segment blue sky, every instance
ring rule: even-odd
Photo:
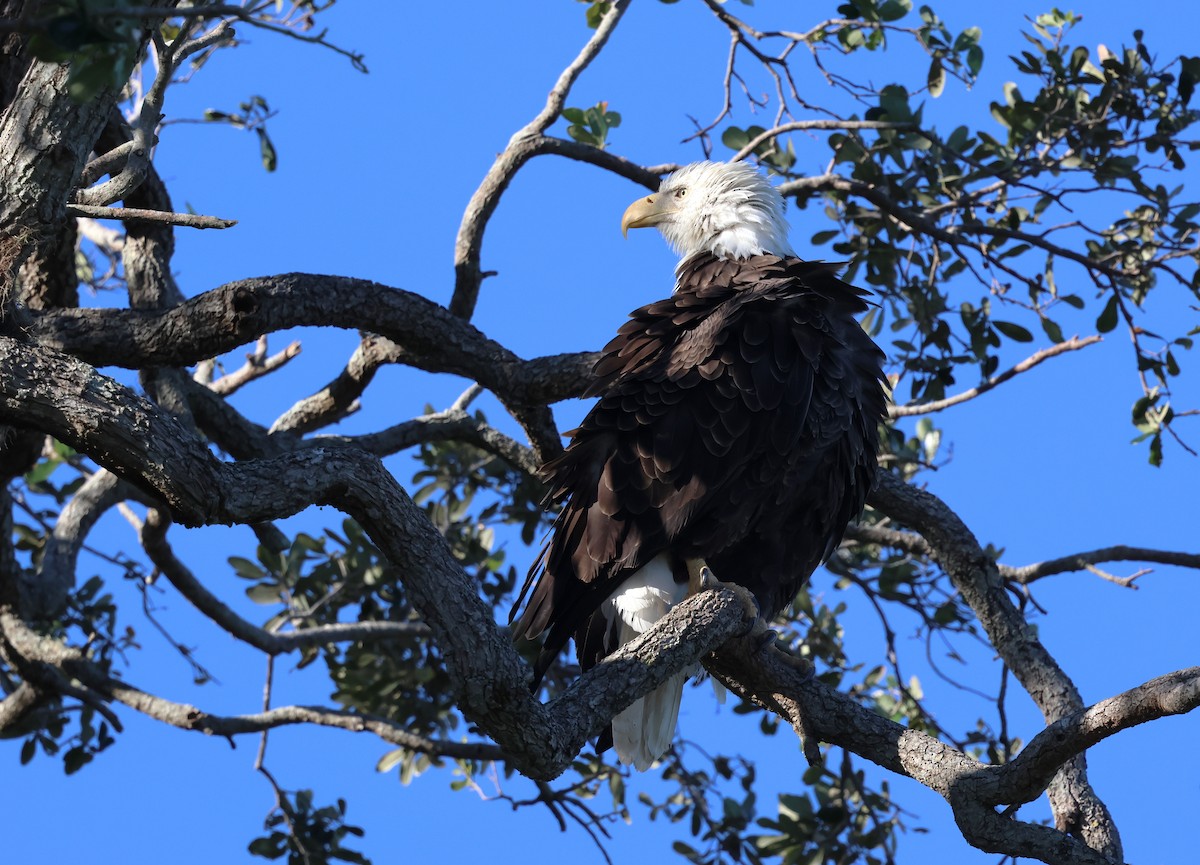
[[[242,277],[299,270],[376,279],[445,302],[451,289],[453,242],[464,204],[509,136],[540,109],[545,93],[587,37],[581,4],[560,1],[535,4],[341,4],[323,18],[333,40],[364,53],[372,74],[363,77],[333,53],[241,27],[247,46],[220,54],[189,84],[168,94],[168,118],[190,118],[261,93],[278,113],[268,126],[279,153],[279,171],[262,171],[254,137],[217,126],[179,124],[163,131],[156,161],[177,207],[239,220],[228,232],[178,232],[175,271],[188,296]],[[1193,495],[1199,464],[1173,447],[1162,470],[1148,467],[1144,448],[1130,446],[1129,408],[1137,394],[1128,345],[1116,331],[1102,345],[1062,357],[938,418],[954,459],[926,480],[985,541],[1005,548],[1004,563],[1019,564],[1115,543],[1197,551]],[[83,771],[66,779],[53,759],[18,768],[16,746],[7,746],[9,782],[0,786],[0,807],[12,827],[4,847],[13,861],[81,858],[188,863],[258,861],[244,851],[273,801],[267,783],[252,771],[256,738],[228,744],[163,727],[123,711],[127,734]],[[483,266],[500,273],[486,282],[474,323],[523,356],[599,347],[633,308],[670,290],[673,257],[653,232],[620,239],[619,216],[640,188],[581,164],[546,156],[528,165],[505,195],[484,241]],[[378,864],[481,856],[496,864],[571,855],[583,862],[603,861],[581,830],[560,834],[550,814],[448,790],[449,775],[432,773],[406,788],[372,768],[387,745],[332,730],[273,731],[267,761],[285,788],[314,787],[318,803],[346,797],[350,821],[368,830],[360,846]],[[614,150],[644,164],[699,159],[687,114],[706,120],[717,112],[728,36],[699,3],[665,4],[639,0],[567,102],[584,108],[604,99],[625,118],[609,139]],[[1200,597],[1198,574],[1159,566],[1134,593],[1082,572],[1039,583],[1039,634],[1091,702],[1197,660],[1193,624]],[[1116,815],[1131,862],[1184,861],[1191,843],[1163,826],[1185,826],[1200,802],[1195,716],[1160,721],[1100,745],[1090,755],[1093,782]],[[258,709],[264,661],[197,616],[182,599],[166,593],[160,617],[222,682],[193,688],[187,668],[138,614],[136,594],[98,560],[84,558],[79,575],[105,574],[146,648],[131,655],[127,678],[144,688],[224,714]],[[945,3],[937,9],[953,30],[980,25],[988,59],[973,94],[954,82],[927,111],[941,127],[986,122],[987,104],[1012,75],[1008,54],[1022,49],[1023,15],[1045,10],[1008,4]],[[751,725],[714,705],[706,689],[687,693],[682,718],[685,734],[708,748],[739,751],[758,760],[766,817],[775,792],[800,790],[801,759],[794,739],[757,740]],[[353,332],[302,331],[272,336],[273,349],[299,337],[305,350],[283,373],[247,388],[233,402],[264,424],[335,375],[358,340]],[[1130,5],[1093,0],[1073,7],[1085,16],[1072,41],[1089,46],[1126,44],[1135,25],[1163,56],[1189,51],[1194,9],[1180,0],[1153,6],[1153,19],[1130,19]],[[464,382],[389,368],[376,377],[361,414],[342,424],[345,432],[372,430],[453,401]],[[892,779],[893,793],[927,832],[903,839],[900,862],[992,863],[996,858],[966,848],[940,799],[907,779]],[[253,548],[248,529],[175,529],[170,538],[197,575],[251,618],[266,616],[246,600],[224,557]],[[929,676],[911,623],[901,621],[902,646],[940,721],[962,730],[988,707]],[[634,825],[613,824],[610,852],[618,863],[674,859],[669,843],[685,834],[634,809]],[[852,606],[845,621],[850,655],[872,665],[883,655],[876,621],[818,573],[815,589]],[[285,661],[277,669],[275,703],[328,701],[318,670],[290,672]],[[111,515],[91,537],[96,548],[133,551],[136,541],[127,523]],[[1027,740],[1041,725],[1027,697],[1010,697],[1010,722]],[[811,235],[827,226],[821,213],[792,211],[794,245],[803,252]],[[984,652],[961,676],[990,691],[1000,673]],[[1196,314],[1168,290],[1151,313],[1163,323]],[[288,523],[289,531],[341,522],[337,513],[316,509]],[[825,146],[797,140],[800,167],[823,170]],[[795,6],[762,0],[745,14],[770,19]],[[802,63],[800,84],[822,99],[826,84]],[[1180,388],[1180,403],[1200,405],[1195,381]],[[651,775],[630,781],[631,792],[657,789]],[[564,428],[583,408],[574,403],[559,407]],[[516,545],[509,558],[524,568],[532,553]],[[895,59],[866,67],[882,82]],[[744,126],[764,120],[739,109],[732,120]],[[804,11],[795,26],[809,25],[821,13]],[[527,790],[514,778],[503,789],[520,796]],[[1048,815],[1036,802],[1021,814]]]

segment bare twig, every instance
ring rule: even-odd
[[[814,120],[796,121],[778,125],[761,133],[753,138],[730,158],[730,162],[740,161],[752,154],[763,143],[787,132],[812,130],[825,131],[874,129],[912,130],[917,128],[915,124],[889,121],[875,121],[828,119],[818,119]]]
[[[239,369],[207,384],[209,388],[221,396],[229,396],[246,384],[279,369],[300,353],[302,349],[299,341],[293,341],[283,350],[273,355],[267,356],[267,339],[264,334],[257,342],[255,351],[246,355],[246,363]]]
[[[66,210],[69,214],[100,219],[114,219],[129,222],[150,222],[202,229],[224,229],[237,225],[237,220],[233,220],[204,215],[150,210],[135,208],[120,208],[96,206],[73,203],[67,203]]]
[[[255,15],[265,4],[253,7],[214,3],[193,6],[183,9],[165,10],[152,7],[121,7],[90,12],[96,17],[118,17],[171,20],[176,18],[191,19],[227,17],[242,21],[251,26],[306,43],[319,45],[347,58],[357,71],[367,73],[363,54],[344,49],[326,40],[327,29],[311,35],[299,31],[286,20],[276,23]]]
[[[1200,554],[1159,550],[1125,545],[1118,545],[1069,555],[1033,564],[1018,567],[1003,565],[999,566],[1001,576],[1008,580],[1027,585],[1048,576],[1089,569],[1100,563],[1120,561],[1148,562],[1196,569],[1200,569]],[[1146,572],[1142,571],[1131,577],[1114,579],[1118,584],[1135,579]]]
[[[1103,339],[1098,334],[1082,338],[1074,337],[1063,342],[1052,345],[1038,351],[1009,369],[986,380],[979,385],[947,398],[927,403],[904,405],[890,405],[889,416],[893,418],[930,414],[973,399],[1002,384],[1016,376],[1031,369],[1046,360],[1070,351],[1075,351],[1099,342]]]

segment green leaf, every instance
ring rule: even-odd
[[[606,0],[597,0],[589,6],[586,12],[586,21],[587,25],[590,29],[594,29],[598,28],[603,19],[607,14],[611,7],[611,3]]]
[[[70,749],[64,754],[63,761],[65,774],[69,775],[73,774],[90,762],[93,758],[91,753],[81,746],[75,746]]]
[[[280,588],[278,584],[273,582],[266,582],[257,584],[246,589],[246,595],[254,602],[260,604],[276,604],[281,603]]]
[[[945,70],[940,59],[935,58],[931,64],[927,78],[927,85],[930,95],[934,98],[940,97],[944,89],[946,78]]]
[[[379,760],[375,768],[378,773],[385,773],[396,767],[405,757],[409,753],[406,749],[398,748],[387,752]]]
[[[735,126],[730,126],[722,134],[722,143],[731,149],[737,151],[742,149],[749,142],[750,138],[749,134],[744,130]]]
[[[1146,420],[1146,414],[1149,408],[1157,402],[1161,395],[1156,388],[1149,393],[1139,398],[1134,404],[1131,411],[1132,421],[1134,425],[1142,425]]]
[[[1033,342],[1033,337],[1032,333],[1022,326],[1005,321],[993,320],[992,325],[1003,334],[1013,340],[1019,342]]]
[[[912,7],[911,0],[886,0],[879,7],[879,16],[882,22],[890,22],[898,20],[902,18],[910,12]]]
[[[1096,324],[1097,331],[1100,333],[1107,333],[1111,331],[1116,327],[1118,319],[1118,314],[1117,297],[1114,292],[1109,298],[1103,310],[1097,319]]]
[[[286,848],[286,838],[280,833],[272,833],[271,836],[254,839],[248,846],[249,852],[256,856],[269,859],[278,859],[284,855]]]
[[[953,601],[947,601],[938,607],[933,616],[933,620],[938,624],[945,625],[951,624],[959,619],[957,607]]]
[[[58,459],[45,459],[40,461],[28,472],[24,476],[26,484],[32,486],[44,483],[63,462]]]
[[[1064,341],[1064,337],[1060,326],[1054,321],[1048,318],[1041,318],[1042,327],[1047,336],[1055,343],[1060,343]]]
[[[257,126],[255,130],[258,136],[260,145],[260,153],[263,166],[267,172],[274,172],[277,167],[277,153],[266,131],[262,126]]]
[[[1162,439],[1161,433],[1158,433],[1153,436],[1150,443],[1148,460],[1150,464],[1156,467],[1161,467],[1163,458]]]
[[[909,122],[913,116],[908,101],[908,92],[900,85],[888,85],[883,88],[880,94],[880,106],[887,115],[889,120],[897,122]]]
[[[1181,104],[1186,107],[1193,96],[1197,82],[1200,82],[1200,57],[1180,57],[1181,69],[1178,82],[1178,91]]]
[[[234,556],[228,558],[228,562],[238,576],[245,579],[260,580],[268,573],[252,561],[242,557]]]
[[[968,48],[966,56],[966,62],[969,70],[973,76],[978,76],[983,64],[984,54],[983,49],[977,44]]]

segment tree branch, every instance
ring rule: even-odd
[[[409,356],[408,352],[391,340],[369,333],[363,333],[361,340],[342,371],[320,391],[297,402],[270,426],[270,433],[285,432],[305,433],[335,422],[357,410],[358,399],[373,379],[378,368],[387,364],[404,362]]]
[[[993,646],[1051,724],[1084,708],[1077,688],[1038,639],[1010,598],[995,563],[984,551],[968,527],[936,496],[908,485],[891,472],[881,472],[868,502],[898,521],[919,531],[930,547],[931,554],[978,617]],[[1085,757],[1081,754],[1061,769],[1049,791],[1057,825],[1061,831],[1079,834],[1089,846],[1116,861],[1122,860],[1120,840],[1113,819],[1087,780]]]
[[[916,129],[915,124],[904,122],[826,119],[815,119],[780,124],[757,135],[727,160],[733,162],[743,160],[753,153],[763,143],[782,134],[794,131],[831,131],[871,129],[912,130]]]
[[[284,366],[301,352],[302,348],[300,341],[293,341],[283,350],[268,356],[266,336],[259,338],[254,353],[247,354],[245,363],[238,369],[214,381],[209,382],[207,386],[215,393],[224,397],[234,393],[246,384],[264,376]]]
[[[433,372],[451,372],[477,381],[500,395],[527,404],[535,394],[522,390],[524,361],[442,307],[414,293],[386,287],[366,280],[307,274],[288,274],[235,281],[166,309],[69,309],[35,315],[26,332],[42,344],[71,353],[97,366],[110,365],[133,368],[186,365],[227,352],[266,333],[302,325],[322,325],[376,331],[404,347],[411,366]]]
[[[19,722],[38,704],[40,697],[38,690],[27,682],[21,681],[13,691],[0,700],[0,732]]]
[[[1000,768],[999,802],[1032,801],[1050,782],[1057,769],[1074,756],[1082,753],[1104,739],[1131,727],[1168,716],[1188,713],[1200,707],[1200,667],[1192,667],[1156,678],[1053,723],[1037,734],[1011,762]]]
[[[1168,551],[1122,545],[1073,554],[1024,566],[999,565],[1000,575],[1006,579],[1027,585],[1048,576],[1087,569],[1089,565],[1117,561],[1150,562],[1196,569],[1200,569],[1200,554]]]
[[[1011,368],[988,379],[977,386],[947,398],[927,403],[889,406],[889,417],[894,418],[930,414],[973,399],[1002,384],[1020,374],[1029,370],[1050,358],[1067,352],[1081,349],[1101,341],[1102,337],[1097,334],[1080,339],[1077,335],[1066,341],[1043,348]]]
[[[354,517],[403,576],[411,598],[441,648],[460,710],[511,755],[514,766],[532,777],[553,777],[569,764],[583,744],[619,711],[747,626],[743,598],[727,591],[679,605],[664,633],[629,644],[570,688],[548,708],[534,702],[527,690],[527,669],[495,624],[492,613],[429,521],[375,457],[353,448],[312,448],[276,457],[233,464],[220,463],[200,440],[174,418],[72,357],[0,336],[0,421],[44,429],[142,488],[151,489],[169,504],[178,520],[186,524],[255,523],[288,515],[314,504],[329,504]],[[121,683],[108,686],[112,697],[147,712],[156,699]],[[23,625],[9,614],[7,626],[19,636]],[[25,639],[21,654],[45,652]],[[70,674],[82,678],[86,672],[75,664]],[[652,647],[650,659],[638,654],[646,646]],[[544,730],[546,734],[530,738],[529,729]]]
[[[0,337],[0,422],[35,424],[145,486],[153,486],[188,522],[252,522],[289,514],[311,503],[330,503],[354,517],[404,576],[406,588],[442,650],[460,710],[498,744],[511,765],[534,778],[552,777],[569,764],[582,744],[619,710],[701,656],[724,645],[711,664],[731,674],[746,694],[764,694],[795,724],[807,723],[816,735],[925,783],[948,798],[968,839],[980,847],[1055,863],[1103,863],[1109,860],[1057,830],[1011,822],[986,803],[1003,801],[998,772],[931,738],[884,719],[845,696],[803,676],[774,650],[764,652],[755,637],[726,641],[746,628],[752,614],[741,594],[730,590],[700,593],[677,607],[656,627],[586,674],[546,707],[534,702],[525,688],[526,670],[441,538],[377,460],[355,449],[321,448],[233,465],[219,463],[201,442],[155,406],[114,385],[77,360]],[[1026,628],[1011,634],[1002,580],[966,528],[935,498],[885,474],[872,502],[895,518],[920,528],[936,557],[978,614],[1005,660],[1024,658],[1031,671],[1022,682],[1049,715],[1077,694],[1053,664]],[[6,641],[22,656],[61,669],[94,692],[181,727],[226,735],[260,731],[273,724],[306,722],[366,730],[369,718],[298,707],[224,719],[153,696],[101,674],[75,650],[34,633],[8,611],[0,617]],[[1115,703],[1084,717],[1083,738],[1114,731]],[[1184,690],[1164,697],[1161,712],[1187,711],[1196,700],[1190,679]],[[1069,792],[1083,802],[1090,791],[1076,756],[1067,765]],[[406,747],[420,746],[389,727],[376,733]],[[60,384],[39,389],[30,382],[56,376]],[[1070,749],[1058,749],[1052,759],[1068,758]],[[47,389],[58,394],[56,403],[46,403]],[[139,430],[134,438],[120,428]]]
[[[411,292],[387,288],[365,280],[301,274],[236,281],[166,309],[71,309],[38,314],[25,331],[44,344],[63,349],[96,365],[114,365],[134,368],[188,364],[220,354],[269,332],[305,324],[374,330],[402,347],[408,364],[430,372],[451,372],[479,382],[497,395],[528,433],[540,460],[552,455],[561,447],[546,401],[580,391],[589,377],[588,354],[566,355],[526,362],[437,304]]]
[[[237,225],[237,220],[227,219],[206,215],[149,210],[140,208],[96,206],[78,203],[69,203],[64,207],[69,215],[103,219],[113,219],[128,222],[150,222],[202,229],[224,229]]]
[[[166,533],[171,521],[169,516],[157,509],[149,509],[140,533],[142,545],[155,568],[189,601],[209,619],[236,638],[272,656],[312,646],[341,642],[363,642],[384,641],[401,637],[427,637],[431,633],[427,626],[414,622],[368,622],[321,625],[292,632],[278,633],[267,631],[245,620],[204,587],[189,569],[177,559],[166,540]]]
[[[513,135],[505,149],[500,153],[468,203],[455,242],[455,287],[449,308],[452,313],[464,319],[471,319],[484,276],[480,266],[480,255],[484,231],[504,192],[516,173],[536,152],[536,147],[530,147],[530,141],[539,137],[560,115],[571,88],[576,80],[598,54],[619,22],[629,4],[629,0],[615,0],[577,57],[563,71],[548,95],[545,105],[529,123]]]

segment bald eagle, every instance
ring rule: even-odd
[[[860,513],[876,472],[877,424],[886,415],[882,354],[855,320],[867,307],[863,292],[837,279],[834,265],[798,259],[789,245],[781,195],[747,164],[702,163],[686,166],[663,179],[658,193],[637,199],[623,214],[622,229],[656,226],[680,257],[673,295],[638,309],[603,351],[586,396],[599,397],[562,454],[542,467],[550,502],[562,504],[549,539],[531,569],[510,618],[528,601],[513,627],[516,638],[546,637],[534,667],[535,685],[572,636],[584,670],[650,627],[698,586],[701,568],[750,589],[767,621],[791,601],[812,572],[838,545],[848,522]],[[644,771],[667,750],[674,734],[686,670],[612,719],[611,736],[620,760]]]

